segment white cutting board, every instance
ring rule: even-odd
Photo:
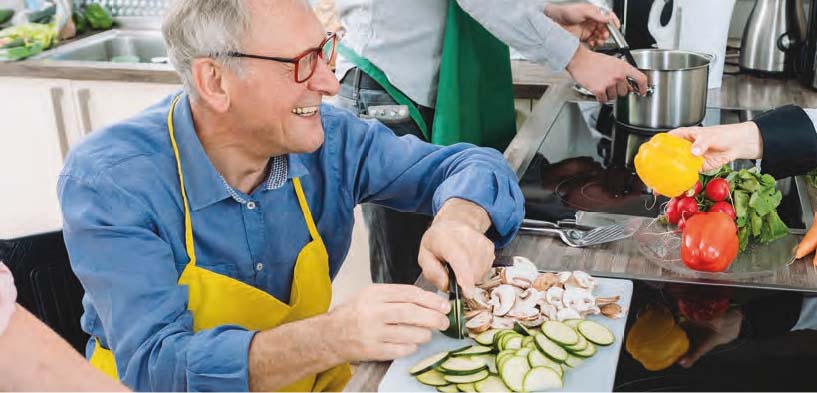
[[[586,360],[578,367],[574,369],[567,369],[564,374],[562,391],[612,391],[627,318],[626,313],[622,318],[612,319],[599,315],[591,316],[587,319],[598,321],[608,327],[613,333],[616,339],[614,343],[607,347],[597,346],[597,351],[594,356]],[[458,340],[446,337],[439,332],[435,332],[430,342],[420,347],[417,352],[411,355],[394,361],[386,373],[378,388],[378,392],[436,392],[435,388],[421,384],[414,377],[409,374],[408,369],[422,359],[435,353],[456,349],[468,344],[476,344],[472,339]],[[628,312],[634,284],[629,280],[602,278],[596,277],[597,287],[594,291],[595,297],[621,296],[618,303]]]

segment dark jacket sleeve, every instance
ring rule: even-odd
[[[795,175],[803,174],[817,167],[817,134],[813,123],[803,109],[794,105],[788,105],[764,113],[753,120],[757,125],[760,131],[764,146],[764,150],[762,162],[762,171],[779,179]]]

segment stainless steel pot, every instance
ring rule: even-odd
[[[645,73],[650,82],[650,90],[643,96],[632,93],[617,98],[615,106],[616,121],[640,128],[663,130],[699,124],[704,119],[707,95],[708,67],[712,57],[706,54],[677,50],[643,49],[630,51],[639,69]]]

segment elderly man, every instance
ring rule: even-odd
[[[94,133],[71,153],[58,183],[66,242],[74,270],[86,290],[82,327],[92,336],[85,351],[92,364],[137,390],[241,391],[246,390],[341,390],[350,375],[347,361],[395,359],[411,353],[437,329],[447,328],[448,301],[411,285],[375,285],[351,302],[328,312],[332,280],[349,249],[355,204],[370,201],[401,210],[434,214],[434,220],[423,238],[419,263],[425,276],[441,289],[447,285],[444,263],[451,264],[466,297],[492,262],[495,245],[509,242],[523,217],[522,196],[513,174],[497,151],[461,144],[442,148],[410,136],[398,138],[379,122],[358,120],[353,114],[320,103],[323,96],[335,94],[340,86],[326,64],[334,54],[336,37],[326,34],[304,0],[183,0],[170,5],[163,27],[169,55],[183,82],[186,92],[163,100],[136,117]]]

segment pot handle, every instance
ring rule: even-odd
[[[637,84],[635,80],[631,77],[627,77],[626,79],[628,84],[633,90],[634,92],[639,93],[639,89]],[[643,96],[651,96],[654,92],[655,85],[649,85],[646,92],[644,92]]]

